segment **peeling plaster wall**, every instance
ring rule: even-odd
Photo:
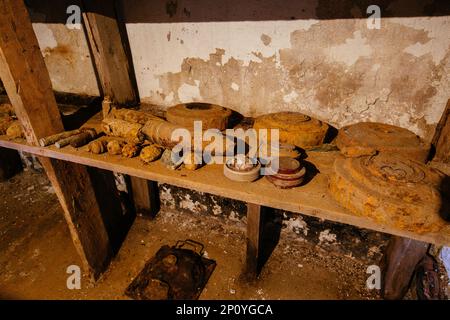
[[[53,88],[56,91],[95,96],[100,95],[93,64],[89,50],[87,40],[83,29],[70,29],[66,27],[65,22],[68,16],[66,13],[67,6],[77,1],[38,1],[33,0],[28,2],[31,19],[33,23],[33,27],[51,79]]]
[[[361,121],[378,121],[405,127],[430,140],[435,126],[449,97],[450,81],[450,16],[426,16],[426,9],[433,5],[434,1],[382,1],[390,17],[382,18],[380,30],[368,29],[365,15],[366,1],[344,1],[345,6],[324,1],[292,1],[289,8],[280,6],[279,10],[292,15],[291,20],[272,21],[265,18],[258,21],[258,8],[251,21],[232,20],[246,9],[244,3],[238,5],[232,1],[208,4],[204,1],[153,1],[131,0],[124,7],[127,28],[140,95],[144,101],[165,106],[191,101],[208,101],[230,107],[246,116],[253,116],[283,110],[301,111],[326,121],[337,127]],[[351,15],[355,18],[323,19],[328,12],[338,15]],[[202,21],[197,17],[209,11],[213,21]],[[261,1],[261,11],[271,4],[277,10],[273,1]]]

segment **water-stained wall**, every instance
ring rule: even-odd
[[[338,127],[360,121],[380,121],[405,127],[429,139],[449,97],[450,81],[450,16],[430,16],[443,11],[445,4],[439,1],[381,1],[381,29],[368,29],[366,7],[376,1],[334,1],[332,6],[329,1],[230,1],[218,2],[173,0],[150,2],[134,0],[127,2],[124,8],[132,54],[141,98],[149,102],[166,106],[189,101],[208,101],[228,106],[248,116],[283,110],[301,111],[326,121]]]
[[[337,127],[360,121],[379,121],[405,127],[428,139],[432,137],[434,128],[444,108],[450,92],[450,2],[446,0],[338,0],[334,1],[318,0],[250,0],[246,1],[170,0],[147,1],[143,0],[122,1],[122,15],[125,20],[140,97],[143,101],[164,106],[191,101],[208,101],[230,107],[249,117],[281,110],[300,111],[326,121]],[[65,28],[66,7],[74,1],[33,1],[29,2],[35,29],[55,90],[96,95],[99,91],[84,31]],[[374,3],[380,6],[382,19],[380,29],[368,29],[366,8]]]

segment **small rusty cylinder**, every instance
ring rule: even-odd
[[[137,145],[133,143],[128,143],[124,145],[122,149],[122,155],[123,157],[132,158],[138,155],[139,153],[140,147]]]
[[[80,134],[75,137],[73,137],[73,139],[70,143],[71,146],[77,148],[85,145],[89,142],[93,140],[97,136],[97,132],[93,129],[89,129],[89,130],[84,131]]]
[[[145,163],[149,163],[154,161],[158,159],[161,155],[163,151],[163,149],[159,146],[154,144],[152,145],[146,146],[141,150],[140,155],[140,159]]]
[[[114,155],[120,155],[122,152],[123,144],[124,146],[125,142],[120,140],[110,140],[107,144],[107,150],[109,154]]]
[[[107,141],[102,139],[98,139],[93,141],[88,144],[88,151],[95,154],[101,154],[107,151]]]
[[[336,145],[344,156],[349,157],[355,157],[367,155],[373,155],[379,152],[401,156],[422,162],[426,162],[430,151],[431,145],[412,132],[404,128],[381,123],[369,122],[361,122],[341,128],[336,139]]]
[[[103,120],[103,129],[106,134],[109,135],[123,138],[131,142],[140,143],[144,141],[144,135],[142,131],[143,126],[140,124],[112,118],[109,117]]]
[[[54,144],[60,140],[68,138],[77,134],[80,134],[82,131],[79,129],[75,129],[77,130],[67,131],[53,135],[43,138],[39,139],[39,143],[41,147],[49,146],[50,145]]]
[[[22,126],[18,120],[16,120],[12,122],[12,123],[8,128],[6,131],[6,135],[10,138],[14,138],[12,139],[19,138],[23,138],[24,136],[24,134]]]
[[[73,135],[55,142],[55,147],[60,148],[64,147],[70,144],[74,147],[78,147],[83,145],[95,138],[96,134],[96,133],[95,129],[87,128],[83,128],[80,133]]]

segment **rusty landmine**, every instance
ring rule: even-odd
[[[209,279],[216,265],[216,261],[203,257],[203,244],[190,240],[185,241],[178,241],[176,245],[171,247],[165,245],[161,247],[153,258],[147,262],[143,269],[128,287],[125,292],[126,295],[137,300],[194,300],[198,298]]]
[[[327,124],[303,114],[295,112],[280,112],[278,113],[273,113],[261,116],[255,119],[253,128],[257,129],[268,129],[268,139],[270,140],[270,129],[279,129],[279,141],[282,143],[291,144],[298,147],[306,149],[322,145],[329,127]]]
[[[166,112],[166,119],[171,123],[191,129],[194,127],[194,121],[202,121],[202,130],[215,129],[223,130],[227,129],[232,111],[224,107],[218,105],[207,103],[192,102],[190,103],[181,104],[168,108]]]
[[[334,173],[330,179],[329,188],[332,195],[339,203],[357,215],[366,216],[379,223],[400,229],[411,231],[417,233],[436,232],[450,224],[442,218],[449,219],[450,193],[448,182],[448,177],[439,171],[431,168],[419,162],[387,154],[380,154],[375,156],[367,156],[356,158],[336,159],[334,166]]]
[[[426,162],[431,146],[414,133],[404,128],[399,127],[386,124],[371,122],[362,122],[340,128],[336,141],[337,146],[346,157],[354,157],[366,155],[373,155],[378,152],[389,153],[399,155],[422,162]]]

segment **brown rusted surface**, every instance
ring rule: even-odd
[[[281,112],[277,113],[273,113],[261,116],[255,119],[254,126],[255,129],[279,129],[279,136],[280,142],[294,145],[303,148],[311,148],[322,144],[324,140],[328,128],[327,124],[303,114],[295,112]],[[268,137],[270,140],[270,130],[268,133]]]
[[[284,189],[288,188],[292,188],[300,185],[303,181],[306,172],[306,168],[302,166],[300,162],[292,158],[288,157],[279,157],[279,166],[277,172],[271,175],[266,175],[267,180],[268,180],[273,184],[278,187]],[[276,171],[271,166],[269,170]]]
[[[142,132],[142,125],[138,123],[129,122],[124,120],[111,118],[108,117],[103,120],[103,130],[106,134],[117,137],[125,138],[131,142],[138,143],[144,141],[144,136]]]
[[[203,245],[190,240],[176,242],[178,243],[174,246],[170,247],[166,245],[159,249],[154,258],[147,262],[144,268],[128,287],[125,292],[129,297],[139,300],[193,300],[198,298],[209,279],[216,265],[215,261],[203,257]],[[195,250],[186,249],[189,247]]]
[[[422,162],[426,162],[431,146],[414,133],[406,129],[399,127],[386,124],[370,122],[361,122],[341,128],[336,139],[336,143],[342,154],[348,157],[355,157],[367,155],[373,155],[380,152],[403,156],[409,158]]]
[[[225,130],[228,126],[228,120],[232,113],[230,110],[221,106],[208,103],[194,103],[180,104],[167,109],[166,116],[167,120],[172,123],[178,125],[188,128],[193,128],[194,124],[194,121],[202,121],[202,128],[203,130],[215,128],[221,130]]]
[[[356,214],[368,217],[378,223],[418,233],[431,232],[438,232],[449,223],[445,221],[440,216],[448,217],[450,200],[448,177],[439,171],[418,162],[389,154],[383,154],[378,155],[343,159],[337,158],[334,164],[334,173],[330,179],[329,188],[332,195],[340,204]]]

